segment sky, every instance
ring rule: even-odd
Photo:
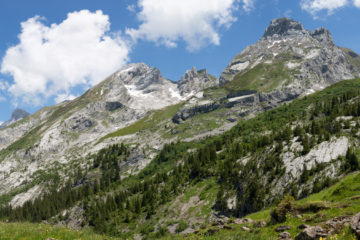
[[[312,30],[321,27],[325,27],[330,30],[337,45],[349,48],[360,54],[360,0],[108,0],[104,1],[92,0],[59,0],[55,1],[43,0],[1,0],[0,8],[0,122],[8,120],[14,108],[21,108],[33,113],[41,108],[78,97],[87,90],[127,64],[135,62],[142,62],[159,69],[164,77],[177,82],[185,72],[194,66],[198,69],[206,68],[208,72],[218,77],[233,57],[242,51],[247,46],[259,40],[272,19],[283,17],[289,17],[302,23],[306,29]]]

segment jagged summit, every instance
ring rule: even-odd
[[[281,40],[291,38],[297,38],[298,41],[301,42],[307,39],[317,40],[320,44],[335,45],[332,37],[330,31],[323,27],[316,29],[312,31],[305,29],[301,23],[292,19],[286,18],[279,18],[271,21],[269,26],[267,27],[263,36],[261,39],[266,41],[267,40],[271,41],[274,40]]]
[[[284,91],[284,88],[294,90],[298,93],[309,93],[319,90],[336,82],[347,79],[351,79],[360,76],[359,69],[351,63],[352,61],[343,50],[336,46],[330,32],[324,27],[313,30],[308,30],[304,28],[302,24],[294,20],[287,18],[279,18],[271,21],[262,38],[256,43],[247,47],[232,60],[220,77],[220,85],[237,80],[232,84],[231,88],[256,90],[264,92],[270,92],[276,90]]]
[[[302,24],[294,20],[287,18],[279,18],[271,21],[270,25],[266,28],[263,38],[271,37],[276,36],[292,35],[297,34],[305,34],[306,32]]]
[[[13,111],[11,119],[12,121],[16,121],[20,119],[24,118],[30,115],[29,113],[22,109],[18,108],[17,108]]]
[[[16,108],[13,112],[10,120],[7,121],[1,124],[0,123],[0,128],[4,128],[4,127],[8,126],[13,123],[24,118],[25,118],[30,115],[29,113],[22,109],[18,108]]]
[[[208,74],[208,73],[206,69],[197,70],[194,66],[191,70],[186,71],[185,75],[178,81],[178,88],[179,90],[181,95],[183,95],[194,94],[206,88],[218,85],[219,82],[217,78]]]

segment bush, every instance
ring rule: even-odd
[[[279,203],[275,209],[270,212],[271,220],[271,222],[276,223],[281,223],[286,221],[286,214],[294,211],[294,203],[295,199],[291,196],[290,195],[286,195],[283,200]]]
[[[176,233],[180,233],[184,231],[184,230],[188,228],[189,224],[184,221],[183,220],[179,222],[175,230]]]

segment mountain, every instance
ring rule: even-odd
[[[177,83],[164,78],[159,69],[140,63],[129,64],[118,71],[74,100],[43,108],[34,114],[12,123],[0,130],[0,205],[0,216],[12,221],[24,220],[38,222],[42,220],[75,228],[90,226],[97,232],[125,238],[147,237],[157,238],[177,233],[193,233],[199,231],[230,217],[236,219],[272,206],[289,194],[298,200],[332,185],[346,175],[360,169],[358,162],[359,97],[360,81],[353,78],[359,77],[359,57],[354,51],[336,46],[329,31],[323,28],[310,31],[294,20],[282,18],[273,20],[259,41],[245,49],[233,59],[218,79],[205,70],[189,69]]]
[[[351,59],[352,54],[347,54],[340,48],[336,46],[330,33],[326,28],[321,28],[311,31],[305,29],[299,22],[286,18],[274,19],[267,28],[263,36],[257,43],[246,48],[231,61],[229,65],[221,75],[220,82],[222,85],[227,84],[229,87],[237,89],[258,90],[264,92],[272,92],[278,90],[289,92],[293,91],[300,95],[306,93],[310,93],[319,90],[336,82],[346,79],[352,79],[359,76],[360,72],[359,65],[354,63]]]
[[[0,124],[0,128],[4,128],[4,127],[8,126],[17,121],[25,118],[30,115],[29,113],[22,109],[17,108],[17,109],[14,110],[12,114],[11,119],[7,121]]]

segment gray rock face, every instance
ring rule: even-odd
[[[179,124],[181,120],[185,120],[193,117],[197,115],[214,111],[222,106],[218,103],[212,103],[210,104],[206,104],[189,108],[184,108],[182,109],[174,115],[172,119],[174,123],[178,123]]]
[[[360,213],[359,213],[352,218],[350,226],[351,226],[352,231],[356,234],[358,240],[359,238],[360,240]]]
[[[180,93],[182,96],[190,94],[194,94],[203,90],[210,87],[217,86],[219,83],[218,79],[214,77],[209,75],[205,69],[197,71],[198,70],[194,67],[190,70],[186,71],[185,75],[178,81],[178,86]]]

